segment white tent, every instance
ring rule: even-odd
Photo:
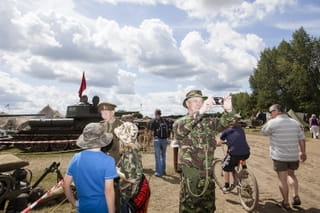
[[[307,123],[303,120],[304,114],[305,113],[298,112],[294,112],[291,108],[287,113],[289,116],[299,122],[302,127],[307,128],[308,128],[308,123]]]

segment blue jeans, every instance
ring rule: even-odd
[[[154,140],[155,162],[155,165],[156,175],[160,176],[164,175],[166,168],[166,154],[167,142],[168,144],[167,139],[161,139],[157,137],[155,137]]]

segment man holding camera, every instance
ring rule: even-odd
[[[215,135],[222,129],[219,120],[210,116],[204,116],[204,113],[208,111],[217,105],[212,97],[203,96],[201,90],[192,90],[186,94],[186,97],[183,102],[183,106],[188,109],[188,114],[183,117],[176,120],[173,126],[174,135],[179,145],[179,153],[180,167],[182,171],[181,178],[180,203],[179,208],[179,213],[196,212],[210,212],[215,211],[215,184],[212,175],[212,170],[211,166],[214,159],[214,151],[216,147]]]

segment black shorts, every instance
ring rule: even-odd
[[[239,164],[240,160],[245,160],[249,158],[250,154],[250,153],[246,155],[236,156],[232,156],[228,154],[225,157],[223,161],[223,163],[222,167],[223,171],[230,172],[234,171],[234,168]]]

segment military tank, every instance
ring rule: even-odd
[[[0,145],[11,145],[25,151],[34,152],[57,151],[79,148],[75,144],[77,139],[86,125],[91,122],[98,122],[102,119],[98,111],[99,97],[95,95],[92,99],[92,103],[88,103],[88,99],[85,95],[80,98],[80,102],[76,104],[68,106],[67,109],[65,118],[42,118],[30,119],[16,132],[12,134],[9,140],[0,140]]]
[[[30,119],[17,130],[19,131],[14,131],[10,136],[5,139],[0,139],[0,146],[13,146],[27,152],[35,152],[58,151],[74,149],[79,149],[76,145],[76,141],[79,136],[86,125],[91,122],[98,122],[102,120],[101,116],[98,110],[98,105],[100,101],[99,96],[94,96],[91,103],[88,102],[88,97],[85,95],[80,98],[79,103],[67,106],[67,109],[65,118],[36,118]],[[114,114],[117,118],[127,114],[138,115],[139,111],[118,111]]]

